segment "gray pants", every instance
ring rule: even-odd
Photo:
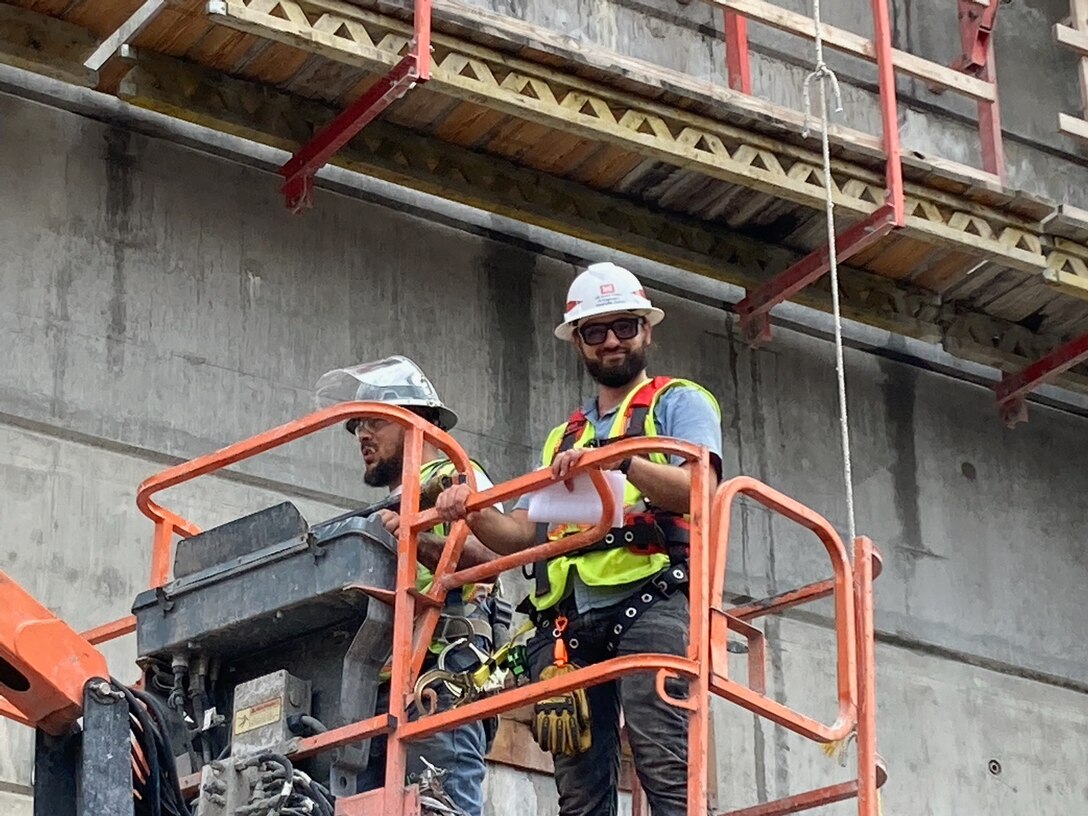
[[[560,816],[615,816],[618,806],[618,782],[620,758],[620,712],[622,708],[637,773],[654,816],[685,816],[687,809],[687,753],[688,715],[684,710],[666,704],[655,691],[656,672],[639,672],[587,689],[591,718],[592,745],[588,752],[574,757],[555,756],[555,780],[559,794]],[[652,652],[685,655],[688,641],[689,615],[687,598],[678,592],[650,607],[622,637],[615,656]],[[605,639],[625,605],[621,604],[604,609],[591,611],[571,620],[567,632],[568,648],[575,639],[578,646],[570,650],[571,662],[580,665],[596,664],[612,656],[605,653]],[[528,657],[533,680],[553,661],[552,620],[546,619],[528,644]],[[686,697],[686,682],[670,679],[666,684],[667,691],[676,698]]]

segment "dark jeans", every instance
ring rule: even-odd
[[[685,816],[687,808],[687,754],[688,714],[664,702],[655,691],[656,671],[633,673],[587,689],[591,718],[592,746],[584,755],[555,757],[555,776],[561,816],[613,816],[617,813],[620,748],[619,714],[622,708],[637,773],[654,816]],[[608,634],[625,604],[588,612],[571,620],[567,632],[567,640],[572,662],[581,666],[601,662],[609,657],[651,652],[685,655],[688,643],[689,617],[687,597],[678,591],[650,607],[623,636],[614,656],[604,652]],[[533,680],[553,661],[552,618],[543,612],[544,619],[527,648]],[[686,696],[686,682],[671,680],[665,684],[669,693],[678,699]]]
[[[470,816],[483,816],[483,786],[485,774],[485,758],[492,735],[482,721],[475,721],[447,731],[440,732],[419,740],[408,743],[407,774],[418,775],[425,769],[420,757],[448,773],[443,780],[443,788],[453,801]],[[384,786],[386,749],[386,737],[382,735],[372,739],[368,766],[359,777],[358,792],[364,792]],[[389,687],[387,683],[380,686],[376,706],[378,712],[388,711]],[[440,686],[438,693],[438,710],[447,710],[453,700],[447,689]],[[419,715],[414,705],[409,708],[409,718],[414,721]],[[423,672],[435,666],[433,657],[424,662]],[[451,666],[458,670],[462,666]]]

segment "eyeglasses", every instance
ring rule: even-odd
[[[607,323],[596,323],[580,326],[577,330],[583,341],[588,345],[595,346],[604,343],[610,330],[618,340],[630,340],[638,334],[643,322],[642,317],[622,317]]]
[[[353,419],[348,421],[347,425],[349,431],[357,436],[364,434],[372,436],[388,425],[390,421],[386,419],[378,417],[373,417],[364,419]]]

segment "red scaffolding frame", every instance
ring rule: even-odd
[[[885,165],[885,204],[837,236],[835,244],[838,260],[846,260],[905,224],[906,219],[895,81],[897,70],[927,79],[935,90],[967,91],[951,82],[941,80],[934,64],[898,51],[893,47],[888,0],[870,0],[875,36],[868,43],[852,33],[821,23],[820,32],[826,46],[876,63]],[[1004,164],[991,37],[997,3],[984,0],[958,0],[961,38],[965,54],[953,63],[953,68],[980,78],[988,89],[984,94],[972,85],[979,109],[979,128],[983,169],[1004,182]],[[810,40],[816,37],[815,21],[762,0],[703,0],[724,10],[727,79],[730,88],[750,95],[752,91],[747,23],[749,19]],[[829,269],[830,245],[822,246],[745,296],[737,305],[742,334],[748,342],[757,345],[770,339],[769,311],[824,275]]]
[[[1007,375],[993,387],[1002,421],[1010,428],[1028,419],[1025,397],[1032,391],[1082,362],[1088,360],[1088,335],[1084,335],[1056,348],[1042,358],[1034,362],[1018,372]]]
[[[353,103],[319,131],[280,168],[279,172],[285,179],[281,189],[290,212],[298,214],[314,205],[314,176],[347,143],[380,114],[418,84],[429,80],[431,60],[431,0],[414,0],[414,35],[407,54]]]

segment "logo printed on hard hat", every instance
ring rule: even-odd
[[[600,294],[604,295],[615,294],[615,285],[610,283],[606,284],[602,284],[600,287]]]

